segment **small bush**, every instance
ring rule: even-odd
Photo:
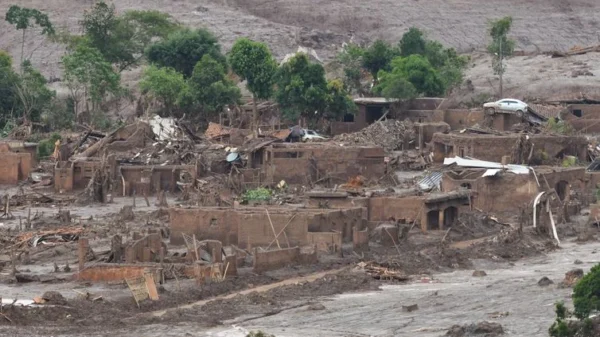
[[[270,201],[271,199],[272,194],[270,190],[265,188],[256,188],[258,189],[247,190],[242,196],[242,202],[247,203],[251,201]]]
[[[56,133],[53,133],[49,139],[47,139],[39,141],[38,145],[37,154],[38,159],[46,158],[53,154],[55,145],[55,142],[60,139],[62,139],[60,135]]]

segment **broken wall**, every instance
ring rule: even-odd
[[[416,196],[412,196],[408,197],[374,197],[369,199],[369,221],[372,222],[399,221],[403,221],[406,223],[410,223],[421,217],[422,210],[424,203],[424,197]]]
[[[307,234],[308,244],[315,245],[319,251],[328,252],[335,252],[342,253],[342,233],[337,232],[310,232]]]
[[[449,124],[452,130],[458,130],[470,127],[476,124],[481,124],[483,121],[485,116],[482,110],[456,109],[449,109],[444,111],[443,121],[448,124]]]
[[[141,195],[146,190],[150,195],[162,191],[168,191],[173,193],[178,191],[178,184],[181,180],[181,173],[188,172],[194,181],[197,175],[196,166],[192,165],[167,165],[165,166],[120,166],[119,170],[123,179],[116,179],[120,183],[117,188],[126,196],[132,196],[135,190],[137,195]]]
[[[279,146],[270,146],[265,152],[264,169],[269,180],[274,182],[284,180],[289,184],[308,184],[327,177],[334,177],[346,182],[349,178],[361,175],[368,179],[378,179],[385,173],[384,150],[380,147],[353,147],[349,146],[341,147],[329,144],[282,144],[276,144]]]
[[[520,134],[512,134],[504,136],[469,134],[444,134],[438,133],[433,136],[432,144],[433,146],[433,156],[434,162],[443,162],[444,158],[457,156],[462,157],[472,157],[477,159],[497,162],[501,162],[503,156],[512,156],[514,147],[521,136]],[[572,155],[582,160],[587,160],[587,141],[585,137],[579,136],[532,135],[529,135],[530,139],[533,144],[533,158],[547,158],[547,160],[553,160],[564,155]]]
[[[300,253],[300,247],[294,247],[292,248],[282,249],[267,251],[262,251],[258,248],[254,248],[254,256],[253,271],[258,273],[282,268],[293,264],[297,264]]]
[[[3,158],[2,163],[0,166],[0,184],[11,185],[16,185],[19,181],[27,179],[31,171],[31,155],[28,153],[18,153],[6,152],[1,154]]]
[[[325,210],[311,209],[293,210],[282,208],[269,208],[269,214],[262,208],[242,208],[238,209],[226,208],[207,207],[189,209],[169,208],[171,235],[171,244],[178,245],[184,244],[183,235],[196,235],[197,240],[219,240],[225,245],[234,244],[244,248],[274,244],[275,234],[283,233],[278,237],[280,245],[304,245],[308,243],[307,234],[309,230],[315,232],[332,231],[334,230],[340,232],[344,241],[352,241],[352,227],[362,223],[362,208],[343,210]]]

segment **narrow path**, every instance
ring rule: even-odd
[[[312,282],[327,275],[336,274],[344,270],[348,269],[348,267],[344,267],[344,268],[320,272],[299,277],[296,277],[273,283],[252,288],[232,293],[226,295],[222,295],[184,305],[162,310],[145,313],[142,315],[151,315],[157,317],[163,316],[163,315],[172,310],[189,309],[195,306],[201,306],[215,300],[232,298],[238,295],[244,295],[256,292],[265,292],[275,288],[300,282]]]

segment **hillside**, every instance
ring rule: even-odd
[[[220,39],[226,51],[237,37],[245,36],[267,43],[279,59],[302,45],[314,48],[322,59],[331,59],[342,43],[350,40],[371,41],[380,37],[394,43],[411,25],[423,29],[430,37],[467,54],[485,48],[487,21],[510,14],[514,19],[512,35],[517,42],[517,48],[530,53],[558,50],[564,51],[576,46],[585,46],[599,43],[598,29],[600,25],[600,2],[592,0],[386,0],[359,1],[355,0],[155,0],[122,0],[115,3],[118,11],[133,9],[155,9],[167,12],[179,21],[192,27],[205,27],[213,31]],[[516,57],[509,61],[509,70],[507,74],[507,90],[513,88],[516,96],[547,96],[548,85],[556,81],[567,83],[570,88],[566,89],[570,96],[573,87],[587,87],[594,77],[571,77],[571,67],[563,60],[537,62],[547,57],[539,56],[540,60],[529,57]],[[92,5],[93,1],[55,0],[51,1],[31,0],[13,0],[17,5],[37,8],[48,13],[55,26],[75,31],[84,10]],[[63,52],[61,46],[44,40],[33,32],[29,32],[30,37],[25,48],[26,55],[30,55],[33,62],[48,78],[60,78],[60,58]],[[0,24],[0,49],[8,50],[17,60],[20,53],[20,34],[2,20]],[[466,75],[474,81],[476,89],[489,87],[489,67],[481,58]],[[8,0],[0,2],[0,13],[4,13],[12,3]],[[136,81],[138,70],[123,78]],[[594,63],[594,56],[583,56],[589,62]],[[527,94],[521,94],[523,86],[527,86]],[[591,72],[598,67],[592,64]],[[539,84],[531,86],[530,80]],[[542,87],[538,93],[536,87]]]

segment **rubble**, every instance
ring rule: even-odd
[[[474,324],[459,326],[460,325],[455,325],[450,328],[446,334],[446,336],[453,337],[497,337],[503,335],[504,331],[503,327],[498,323],[485,321]]]
[[[369,144],[376,145],[383,147],[386,152],[409,149],[410,145],[416,140],[416,134],[413,123],[409,120],[401,121],[393,119],[388,119],[383,121],[378,121],[372,124],[358,132],[338,135],[333,138],[333,141],[340,142],[346,144],[358,144],[365,145]]]

